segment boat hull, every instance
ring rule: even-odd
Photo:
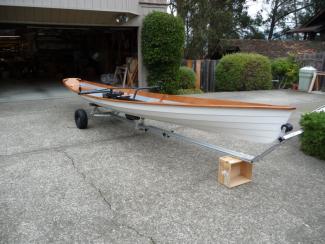
[[[232,108],[212,108],[172,106],[139,104],[125,103],[117,101],[104,100],[86,96],[85,99],[100,106],[128,114],[148,119],[172,123],[210,132],[221,133],[234,136],[241,139],[261,143],[271,143],[277,139],[281,134],[281,125],[286,124],[291,114],[291,110],[275,110]]]

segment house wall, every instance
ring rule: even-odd
[[[154,11],[166,12],[167,10],[166,0],[140,0],[139,3],[139,16],[130,20],[129,22],[124,25],[127,26],[139,26],[138,31],[138,61],[139,65],[138,68],[138,74],[139,86],[146,86],[147,84],[147,71],[144,65],[143,64],[142,52],[141,39],[141,34],[143,18],[148,14]]]
[[[85,10],[63,9],[34,7],[0,6],[0,23],[29,24],[57,25],[66,25],[89,26],[121,26],[121,24],[117,23],[115,19],[117,15],[122,13],[113,12],[99,11]],[[137,17],[138,15],[127,13],[130,20]],[[135,23],[138,27],[141,23]]]

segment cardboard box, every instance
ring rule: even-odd
[[[230,188],[246,183],[250,182],[252,179],[252,164],[248,162],[235,158],[228,156],[224,156],[219,159],[218,174],[218,182]]]

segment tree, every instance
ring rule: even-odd
[[[296,25],[298,25],[298,19],[294,17],[297,16],[300,11],[302,16],[305,10],[313,5],[314,5],[314,1],[310,0],[309,1],[303,0],[264,0],[270,10],[267,15],[267,19],[264,22],[267,27],[267,32],[268,40],[274,39],[275,35],[275,30],[277,27],[283,30],[289,29],[287,22],[294,20]]]
[[[215,53],[220,52],[220,39],[227,38],[237,38],[250,32],[251,19],[248,15],[245,5],[246,0],[234,0],[230,1],[220,0],[170,0],[169,4],[172,13],[176,14],[182,18],[185,24],[185,31],[186,35],[185,44],[185,57],[190,58],[204,58],[213,56]]]
[[[302,12],[297,14],[297,18],[300,24],[305,24],[306,22],[320,11],[325,8],[325,1],[323,0],[309,0],[310,5],[306,7],[305,11]]]
[[[177,15],[183,19],[185,26],[185,50],[184,54],[186,58],[198,58],[204,56],[204,51],[207,41],[207,28],[209,20],[208,19],[207,6],[208,0],[201,0],[197,1],[193,0],[175,0],[171,2],[174,12],[176,8]]]
[[[263,17],[260,12],[257,12],[256,16],[254,18],[250,18],[250,22],[248,24],[246,29],[247,29],[243,36],[244,39],[265,39],[265,35],[261,28],[263,24]]]

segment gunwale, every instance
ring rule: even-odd
[[[159,102],[132,101],[128,100],[118,100],[114,99],[95,96],[88,94],[80,95],[82,96],[100,100],[123,103],[142,104],[162,106],[172,106],[191,107],[214,108],[254,109],[286,110],[295,110],[295,108],[290,106],[274,105],[260,103],[240,102],[242,101],[228,100],[216,99],[200,98],[183,96],[162,94],[143,91],[138,91],[137,95],[146,97],[151,98],[159,99]],[[62,80],[62,84],[70,90],[76,93],[80,92],[80,83],[84,83],[102,88],[113,88],[113,86],[103,84],[95,82],[83,80],[78,78],[68,78]],[[126,92],[129,94],[133,94],[135,89],[115,89]],[[88,90],[92,90],[82,87],[81,86],[81,90],[85,91]],[[174,103],[164,103],[164,101],[170,101]]]

